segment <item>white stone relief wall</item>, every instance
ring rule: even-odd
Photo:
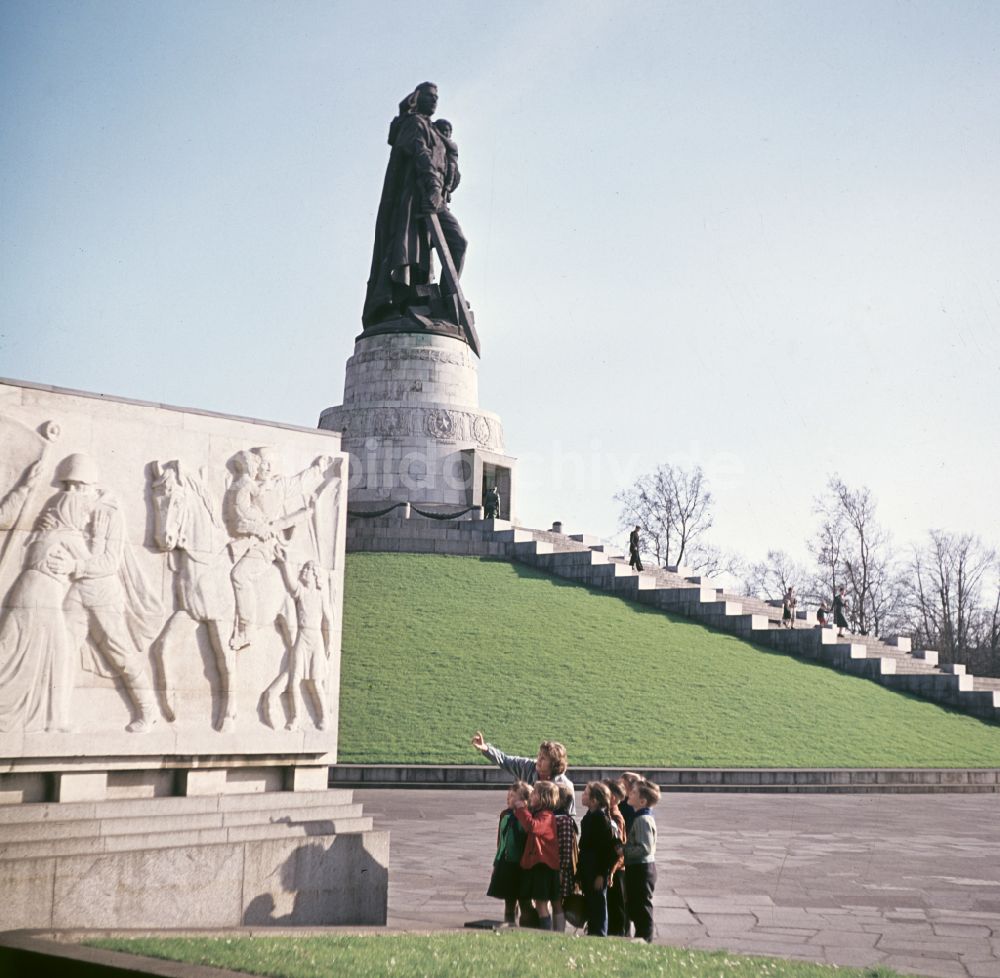
[[[0,382],[0,717],[0,758],[294,752],[336,753],[347,462],[336,435]]]

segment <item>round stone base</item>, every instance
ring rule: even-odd
[[[393,502],[408,502],[434,510],[454,510],[480,505],[486,488],[498,481],[509,500],[511,462],[505,455],[502,425],[497,415],[480,410],[478,402],[478,361],[465,342],[452,337],[426,333],[388,333],[360,336],[347,363],[343,404],[323,411],[319,427],[342,432],[342,448],[351,454],[349,497],[351,508],[373,510]]]

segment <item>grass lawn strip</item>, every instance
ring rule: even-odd
[[[664,978],[895,978],[899,973],[887,968],[842,968],[802,962],[640,944],[613,939],[602,940],[510,931],[424,936],[409,935],[312,937],[178,938],[101,939],[86,942],[90,946],[156,958],[228,969],[271,978],[490,978]]]
[[[567,745],[571,765],[806,768],[811,767],[994,767],[1000,757],[1000,727],[811,662],[775,652],[687,620],[502,561],[430,555],[356,553],[347,558],[345,588],[339,759],[344,762],[468,764],[480,759],[468,741],[477,728],[507,751],[533,754],[541,739],[558,739]]]

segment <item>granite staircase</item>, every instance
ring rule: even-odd
[[[283,925],[381,924],[385,922],[388,872],[388,832],[376,831],[349,789],[336,789],[0,805],[0,889],[6,897],[0,908],[0,931],[21,928],[70,928],[225,927]]]
[[[811,659],[891,688],[928,699],[989,721],[1000,722],[1000,679],[974,677],[959,665],[939,665],[937,651],[911,649],[909,638],[901,637],[884,641],[868,636],[838,636],[832,627],[819,628],[813,613],[799,612],[794,628],[782,627],[779,608],[759,598],[733,595],[706,578],[679,569],[651,568],[638,572],[629,567],[624,557],[592,537],[523,528],[501,520],[458,520],[445,522],[384,517],[351,519],[348,525],[347,551],[415,552],[497,557],[522,563],[538,570],[697,621],[785,653]]]

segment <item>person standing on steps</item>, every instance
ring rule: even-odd
[[[783,623],[787,623],[789,628],[794,628],[795,612],[797,600],[794,590],[794,586],[789,586],[783,598]]]
[[[833,601],[834,622],[838,630],[837,634],[839,638],[844,636],[844,630],[849,626],[845,615],[847,603],[845,593],[845,587],[841,585]]]
[[[488,491],[484,500],[484,517],[488,519],[492,518],[496,519],[500,519],[500,505],[501,503],[498,485],[495,482],[489,491]]]
[[[640,556],[640,539],[639,534],[640,526],[636,524],[629,538],[629,566],[636,569],[637,571],[642,572],[643,568]]]

